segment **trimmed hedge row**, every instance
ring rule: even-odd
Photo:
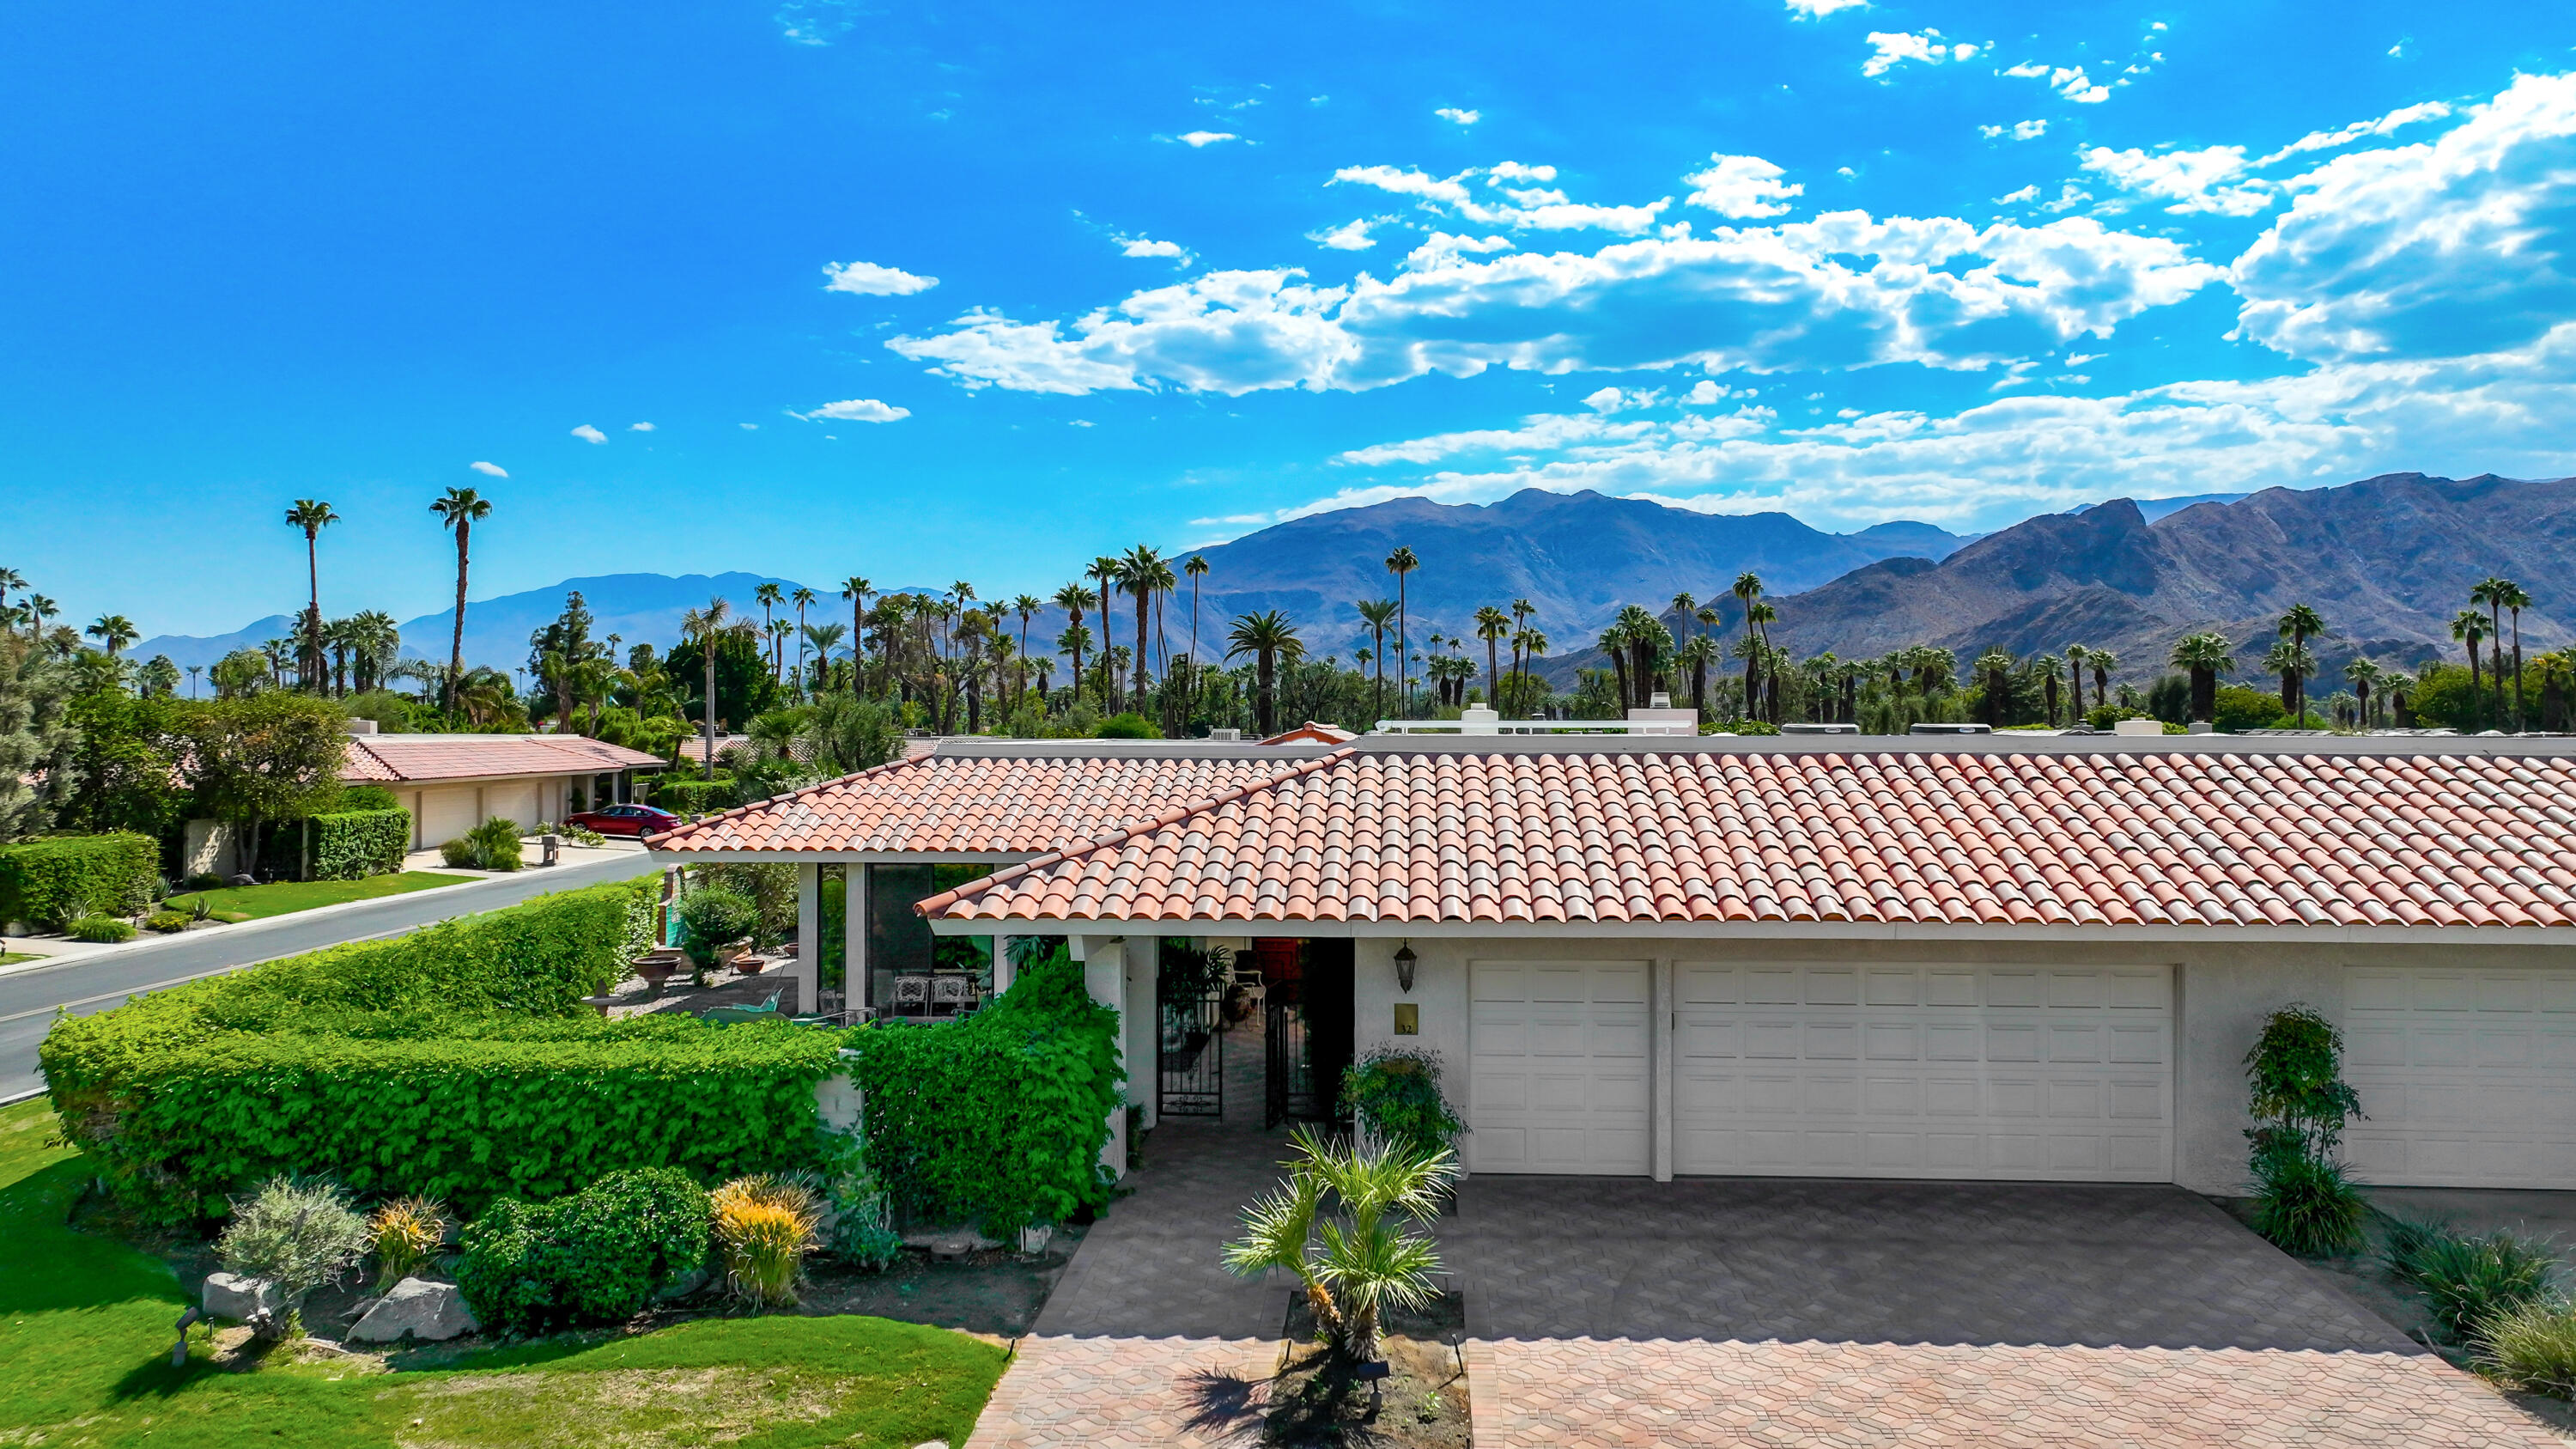
[[[735,802],[736,783],[728,776],[711,779],[679,780],[659,779],[652,788],[652,803],[660,808],[682,814],[700,814],[730,808]]]
[[[413,823],[408,810],[398,807],[390,809],[353,810],[312,816],[310,880],[351,880],[401,871],[410,843]]]
[[[158,872],[158,847],[150,837],[129,831],[95,835],[46,837],[0,847],[0,927],[13,920],[58,928],[86,915],[129,917],[149,906]]]
[[[886,1184],[897,1210],[915,1220],[979,1223],[989,1235],[1005,1236],[1026,1225],[1060,1222],[1108,1201],[1110,1181],[1099,1162],[1125,1077],[1116,1055],[1117,1013],[1087,996],[1080,966],[1061,955],[1030,966],[992,1006],[960,1021],[930,1026],[884,1023],[850,1033],[845,1054],[852,1077],[865,1093],[868,1161]]]

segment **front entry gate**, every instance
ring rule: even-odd
[[[1175,996],[1157,987],[1160,1029],[1157,1096],[1158,1110],[1162,1116],[1222,1118],[1224,1079],[1223,986],[1209,993]]]

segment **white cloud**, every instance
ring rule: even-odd
[[[496,478],[506,478],[510,475],[499,466],[487,461],[475,461],[468,465],[471,470]]]
[[[2453,113],[2451,105],[2436,101],[2402,107],[2376,119],[2352,123],[2333,131],[2314,131],[2253,163],[2257,167],[2268,166],[2295,155],[2321,150],[2339,148],[2365,138],[2388,135],[2400,128],[2419,121],[2446,118]]]
[[[1181,135],[1178,139],[1195,149],[1218,143],[1239,140],[1239,136],[1234,133],[1219,132],[1203,130],[1195,130]]]
[[[1977,128],[1980,136],[1989,139],[1999,138],[2009,133],[2013,139],[2022,140],[2035,139],[2045,134],[2049,122],[2043,118],[2027,120],[2015,123],[2008,127],[2001,124],[1981,125]]]
[[[1515,244],[1507,237],[1497,236],[1476,237],[1433,231],[1425,241],[1406,256],[1404,265],[1408,270],[1423,271],[1450,264],[1463,255],[1479,255],[1512,250]]]
[[[2194,151],[2171,151],[2151,156],[2136,147],[2117,152],[2098,146],[2084,153],[2081,168],[2103,176],[2126,191],[2174,203],[2164,209],[2173,214],[2213,214],[2242,217],[2261,211],[2275,199],[2268,185],[2256,180],[2239,181],[2245,170],[2245,147],[2213,146]]]
[[[1993,199],[1995,205],[2014,205],[2035,202],[2039,195],[2039,187],[2034,183]]]
[[[1443,179],[1414,169],[1380,165],[1347,167],[1337,170],[1327,185],[1364,185],[1392,194],[1416,197],[1424,210],[1447,211],[1478,224],[1552,230],[1602,229],[1632,235],[1647,231],[1670,202],[1669,197],[1644,205],[1600,205],[1571,202],[1562,191],[1538,187],[1514,187],[1509,182],[1554,180],[1556,168],[1505,162],[1482,173],[1473,167]],[[1509,204],[1498,205],[1478,199],[1466,183],[1482,174],[1488,188],[1499,188]]]
[[[791,415],[807,420],[856,421],[875,423],[888,423],[910,416],[910,410],[873,399],[860,398],[829,403],[805,413]]]
[[[1065,393],[1166,386],[1234,395],[1264,389],[1362,390],[1434,373],[1468,377],[1495,366],[1544,373],[1695,366],[1711,371],[1840,369],[1903,361],[1970,370],[2052,350],[2081,335],[2104,335],[2138,313],[2175,302],[2225,275],[2172,240],[2113,231],[2088,218],[1977,227],[1953,218],[1877,220],[1852,210],[1805,222],[1617,242],[1593,252],[1513,252],[1473,260],[1450,249],[1385,281],[1363,274],[1345,287],[1313,286],[1299,270],[1217,272],[1134,295],[1070,321],[1019,322],[990,311],[969,312],[941,335],[893,337],[888,347],[968,386]]]
[[[606,434],[594,426],[587,424],[583,424],[570,430],[570,435],[594,444],[604,444],[607,440]]]
[[[866,295],[910,295],[930,289],[938,284],[938,278],[908,273],[897,268],[864,262],[826,264],[827,291]]]
[[[2082,66],[2058,69],[2051,71],[2050,84],[2065,99],[2081,104],[2093,104],[2106,101],[2110,93],[2108,87],[2089,81]]]
[[[1810,19],[1819,18],[1846,9],[1869,8],[1869,0],[1785,0],[1786,7],[1796,19]]]
[[[1426,202],[1452,207],[1470,205],[1470,192],[1461,178],[1435,178],[1416,169],[1374,165],[1339,168],[1327,184],[1351,184],[1369,186],[1392,194],[1416,196]],[[1461,175],[1472,176],[1472,170]]]
[[[1528,181],[1542,183],[1554,183],[1558,174],[1557,168],[1551,165],[1528,165],[1514,161],[1507,160],[1487,169],[1488,185],[1497,185],[1513,181]]]
[[[1473,109],[1464,109],[1453,107],[1442,107],[1435,110],[1435,115],[1463,127],[1474,126],[1481,118],[1481,111]]]
[[[1582,402],[1597,413],[1606,415],[1621,410],[1625,397],[1621,389],[1614,387],[1604,387],[1585,397]]]
[[[1865,38],[1875,51],[1861,66],[1864,77],[1881,76],[1899,64],[1910,61],[1938,65],[1951,57],[1950,45],[1941,40],[1939,30],[1928,29],[1920,34],[1901,32],[1869,32]]]
[[[1307,234],[1307,238],[1328,249],[1350,251],[1369,249],[1377,244],[1377,239],[1369,234],[1372,228],[1392,218],[1385,217],[1363,217],[1333,228]]]
[[[2536,339],[2576,308],[2576,76],[2521,76],[2491,101],[2468,108],[2466,120],[2433,141],[2346,154],[2285,183],[2296,200],[2232,267],[2243,333],[2278,350],[2305,358],[2444,356],[2486,352]]]
[[[1514,430],[1449,434],[1353,450],[1336,461],[1421,465],[1483,453],[1501,453],[1500,466],[1439,470],[1413,480],[1373,483],[1281,511],[1287,517],[1410,495],[1452,502],[1486,502],[1529,487],[1641,497],[1716,514],[1785,507],[1812,524],[1842,527],[1906,516],[1973,528],[2115,495],[2150,497],[2205,491],[2215,476],[2237,489],[2311,487],[2402,467],[2539,476],[2563,467],[2562,421],[2576,401],[2576,323],[2523,350],[2441,362],[2333,364],[2289,378],[2184,382],[2108,397],[2021,394],[1946,415],[1912,411],[1864,413],[1786,429],[1765,408],[1659,422],[1575,415],[1530,417]]]
[[[629,430],[637,432],[652,432],[656,430],[654,423],[647,421],[640,421],[629,425]]]
[[[1758,156],[1711,153],[1712,167],[1683,177],[1684,183],[1695,188],[1687,198],[1688,204],[1706,208],[1731,218],[1760,218],[1780,215],[1790,210],[1790,199],[1803,194],[1803,184],[1781,184],[1782,168]]]
[[[1131,258],[1171,258],[1185,268],[1195,260],[1195,255],[1175,242],[1113,233],[1113,240],[1119,245],[1122,255]]]
[[[1088,429],[1096,426],[1092,421],[1081,419],[1069,420],[1068,426]]]
[[[744,422],[737,424],[739,428],[746,431],[755,431],[759,430],[759,425],[755,423]]]

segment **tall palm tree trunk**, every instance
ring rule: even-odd
[[[445,684],[442,708],[451,713],[455,707],[457,689],[462,676],[462,635],[468,585],[470,520],[460,517],[455,524],[457,547],[457,574],[451,644],[451,659]]]

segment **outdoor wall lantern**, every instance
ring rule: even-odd
[[[1396,965],[1400,989],[1407,994],[1413,990],[1417,957],[1407,942],[1401,944],[1393,959]]]

